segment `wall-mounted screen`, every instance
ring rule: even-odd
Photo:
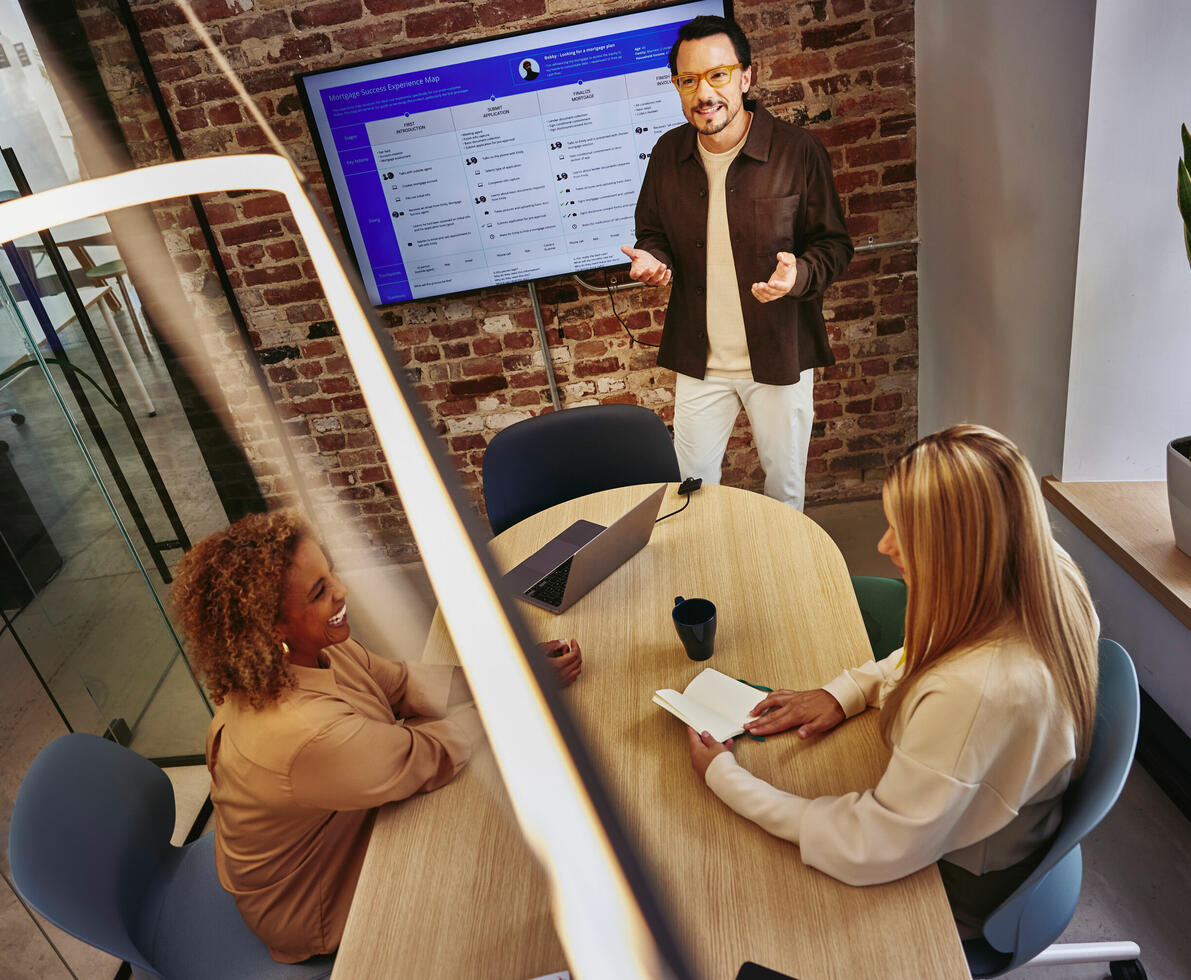
[[[730,15],[730,0],[698,0],[301,75],[296,80],[340,223],[374,304],[380,305],[609,266],[625,261],[619,246],[634,242],[634,207],[650,152],[659,135],[685,121],[669,74],[668,55],[680,25],[701,14]]]

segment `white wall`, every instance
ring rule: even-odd
[[[1176,203],[1176,161],[1180,151],[1179,125],[1191,122],[1191,3],[1186,0],[1100,0],[1097,5],[1072,350],[1062,477],[1064,481],[1164,480],[1165,443],[1191,433],[1191,281]]]
[[[923,434],[960,421],[980,422],[1001,430],[1020,445],[1041,475],[1058,472],[1062,462],[1068,375],[1095,0],[917,0],[916,13],[920,319],[919,428]]]
[[[1127,650],[1134,662],[1140,685],[1185,733],[1191,734],[1191,673],[1186,669],[1191,652],[1191,631],[1152,596],[1098,546],[1053,508],[1049,508],[1057,539],[1066,548],[1085,575],[1100,618],[1102,635],[1115,639]]]

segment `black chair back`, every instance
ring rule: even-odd
[[[581,407],[542,415],[509,426],[494,437],[485,453],[482,470],[483,489],[490,526],[496,535],[527,517],[562,502],[605,489],[642,484],[679,481],[681,475],[668,428],[656,414],[640,406],[619,404]]]

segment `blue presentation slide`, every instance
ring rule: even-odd
[[[668,54],[680,25],[699,13],[723,13],[722,0],[642,13],[401,59],[402,74],[391,74],[395,64],[381,63],[304,77],[309,101],[370,297],[377,306],[625,262],[619,246],[635,241],[633,209],[653,143],[666,131],[685,122],[679,98],[670,81]],[[612,24],[644,26],[609,35]]]

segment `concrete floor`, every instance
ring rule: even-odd
[[[1191,894],[1191,827],[1140,769],[1136,769],[1112,815],[1086,841],[1084,887],[1077,913],[1063,938],[1069,942],[1127,938],[1140,942],[1150,977],[1191,978],[1191,931],[1185,930],[1185,902]],[[50,587],[60,587],[32,613],[21,613],[28,632],[40,621],[47,634],[36,642],[49,647],[57,637],[77,646],[83,636],[95,652],[158,642],[159,621],[147,614],[127,616],[128,604],[145,590],[107,575],[126,550],[118,535],[106,534],[105,527],[80,535],[80,548],[63,547],[70,560]],[[40,921],[21,905],[10,885],[6,852],[0,856],[0,976],[8,979],[74,977],[101,980],[113,977],[118,963]],[[65,729],[15,644],[0,642],[0,779],[0,834],[6,834],[13,799],[23,773],[41,747]],[[429,626],[434,600],[419,565],[356,574],[352,613],[356,633],[391,656],[417,658]],[[135,744],[149,755],[193,751],[206,723],[184,664],[165,660],[156,676],[165,678],[145,711]],[[896,571],[875,549],[886,524],[878,501],[809,507],[808,514],[829,532],[840,548],[853,574],[896,575]],[[187,519],[205,527],[195,538],[219,525],[210,497],[184,476],[188,461],[177,449],[185,426],[177,416],[163,410],[168,394],[152,388],[160,416],[145,423],[154,430],[155,452],[169,462],[167,479]],[[210,787],[204,766],[168,769],[176,790],[179,841],[197,813]],[[1014,971],[1013,976],[1053,980],[1089,980],[1107,975],[1104,965]],[[104,610],[122,609],[118,634],[101,625]],[[384,626],[397,617],[405,626],[398,634]]]

